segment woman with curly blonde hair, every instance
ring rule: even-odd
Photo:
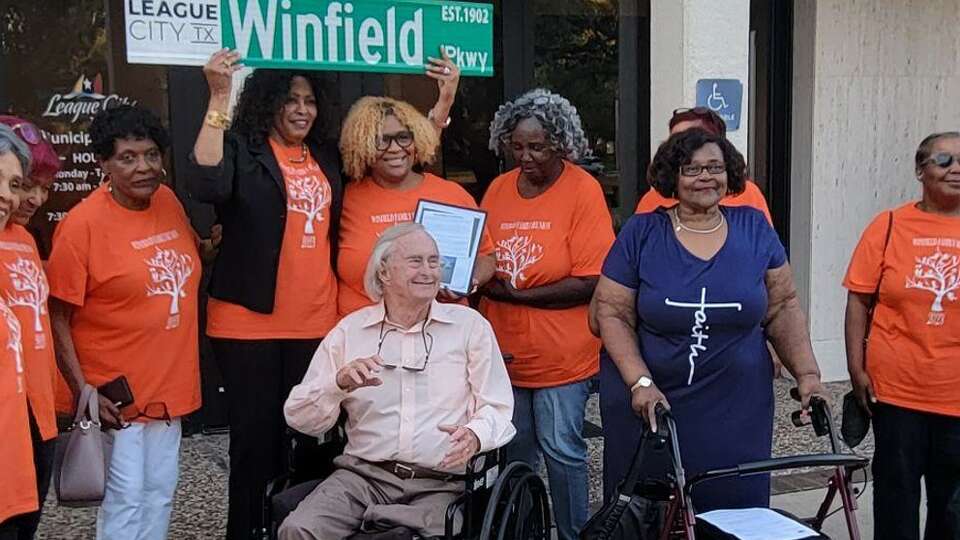
[[[344,122],[339,143],[345,171],[351,179],[345,190],[340,226],[337,266],[339,281],[338,304],[341,317],[373,302],[364,290],[364,271],[369,255],[381,233],[395,224],[412,221],[417,204],[421,199],[476,209],[476,202],[460,185],[420,170],[435,161],[441,137],[437,126],[407,102],[385,97],[363,97],[353,105]],[[478,286],[487,282],[494,273],[493,244],[485,230],[474,274],[474,283]],[[447,301],[462,300],[452,292],[441,289],[440,298]]]

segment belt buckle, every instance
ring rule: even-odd
[[[394,463],[393,473],[399,478],[407,480],[411,480],[415,478],[415,472],[413,468],[398,462]]]

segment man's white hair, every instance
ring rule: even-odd
[[[384,264],[392,252],[395,242],[403,237],[416,232],[423,232],[430,236],[422,224],[409,222],[392,226],[381,235],[374,247],[367,264],[364,276],[364,286],[367,296],[375,302],[379,302],[383,296],[383,284],[380,278],[380,270],[384,268]]]

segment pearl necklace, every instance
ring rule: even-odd
[[[305,143],[301,143],[301,156],[298,158],[287,157],[288,161],[292,163],[302,163],[306,161],[307,157],[307,151],[308,153],[307,147]]]
[[[722,213],[720,213],[720,220],[717,225],[709,229],[697,229],[686,226],[680,220],[676,206],[673,210],[674,217],[676,221],[677,225],[675,229],[676,233],[682,230],[697,234],[710,234],[719,230],[725,224],[725,219]]]

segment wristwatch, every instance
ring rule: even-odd
[[[631,393],[635,391],[638,388],[648,388],[653,384],[653,380],[647,375],[642,375],[637,381],[630,389]]]

